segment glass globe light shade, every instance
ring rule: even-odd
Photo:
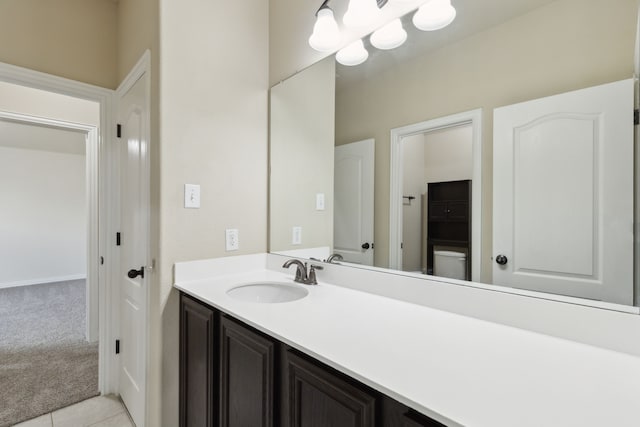
[[[456,18],[456,10],[451,4],[450,0],[430,0],[419,8],[413,17],[413,24],[419,29],[423,31],[433,31],[441,29],[449,25]]]
[[[364,47],[364,45],[361,38],[342,49],[337,52],[336,56],[336,60],[341,64],[347,66],[353,66],[358,65],[362,63],[367,59],[369,55],[368,51]]]
[[[313,32],[308,41],[310,46],[314,49],[321,52],[330,52],[340,46],[341,42],[341,35],[332,10],[327,7],[318,10],[316,22],[313,29]]]
[[[381,10],[378,8],[376,0],[350,0],[348,6],[347,10],[343,18],[344,25],[351,28],[359,28],[368,26],[377,21],[382,15]]]
[[[407,33],[403,28],[400,19],[395,19],[390,22],[373,33],[370,38],[371,43],[375,48],[386,50],[395,48],[403,44],[407,38]]]

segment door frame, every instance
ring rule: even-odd
[[[114,186],[110,179],[113,162],[112,133],[113,101],[114,91],[104,88],[0,62],[0,81],[60,94],[95,102],[100,105],[100,126],[96,130],[96,142],[91,161],[97,169],[95,179],[88,184],[97,190],[95,201],[97,208],[90,219],[98,219],[91,226],[90,232],[97,234],[97,241],[87,254],[88,264],[93,266],[88,269],[88,274],[95,274],[97,278],[96,284],[97,294],[91,295],[91,304],[97,304],[99,325],[98,330],[99,353],[98,374],[98,387],[101,394],[117,393],[117,386],[114,379],[118,369],[114,369],[115,355],[113,351],[114,334],[111,324],[113,317],[111,292],[113,276],[113,250],[109,236],[113,236],[114,212],[111,207],[115,200]],[[104,256],[104,264],[99,263]],[[97,298],[98,294],[104,297]]]
[[[150,188],[151,178],[151,163],[150,159],[151,145],[151,54],[147,49],[114,92],[114,123],[117,122],[119,110],[118,101],[122,95],[128,92],[139,79],[146,75],[147,79],[145,88],[147,105],[146,118],[147,127],[141,131],[147,140],[147,151],[143,165],[145,181],[142,186],[143,197],[148,201],[149,208],[146,214],[147,239],[145,243],[147,256],[145,263],[145,272],[149,272],[144,279],[145,292],[144,344],[144,369],[145,373],[144,386],[144,418],[143,423],[140,427],[146,425],[149,418],[149,407],[148,398],[149,382],[148,367],[150,363],[151,334],[150,307],[152,276],[154,272],[155,263],[152,258],[151,243],[151,192]],[[113,304],[112,310],[113,316],[113,327],[117,334],[113,338],[121,336],[120,331],[122,326],[119,319],[120,307],[120,278],[122,266],[120,261],[121,255],[119,247],[111,246],[115,249],[114,258],[112,290]],[[120,157],[116,144],[114,144],[114,158],[113,177],[114,191],[116,195],[114,202],[116,230],[120,230],[121,224]],[[119,391],[120,358],[115,358],[116,364],[113,372],[115,376],[114,380]]]
[[[98,183],[99,159],[98,154],[99,128],[96,126],[40,117],[31,115],[4,111],[0,111],[0,121],[5,121],[65,130],[85,132],[86,136],[86,158],[85,162],[86,168],[86,186],[87,208],[86,214],[87,222],[87,237],[86,256],[87,262],[86,285],[86,325],[85,336],[87,341],[94,342],[99,341],[99,290],[98,286],[99,280],[99,219],[99,205],[98,201],[99,193]]]
[[[403,231],[403,212],[402,195],[403,187],[403,153],[402,142],[403,138],[434,131],[466,125],[472,125],[472,156],[473,162],[472,185],[472,247],[471,251],[472,263],[471,270],[473,282],[481,282],[482,196],[482,109],[473,110],[421,122],[397,128],[391,129],[390,150],[390,186],[389,245],[389,269],[402,269],[402,252],[401,247]]]

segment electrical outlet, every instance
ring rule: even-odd
[[[294,245],[298,245],[302,244],[302,227],[298,226],[294,226],[292,230],[292,244]]]
[[[238,229],[226,229],[226,251],[234,251],[239,249],[239,233]]]
[[[324,211],[325,209],[325,197],[324,193],[317,193],[316,196],[316,210],[320,211]]]
[[[200,208],[200,185],[192,184],[185,184],[184,189],[184,208]]]

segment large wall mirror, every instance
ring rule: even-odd
[[[332,254],[340,254],[340,263],[358,268],[384,268],[435,280],[477,282],[521,293],[541,292],[559,299],[578,298],[603,307],[637,306],[636,254],[637,182],[633,119],[638,5],[636,0],[451,0],[458,13],[453,24],[436,32],[422,32],[412,27],[410,14],[402,20],[409,37],[403,46],[389,51],[377,50],[366,43],[370,58],[361,65],[346,68],[330,56],[271,88],[270,181],[270,252],[324,260]]]

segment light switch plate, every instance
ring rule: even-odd
[[[294,226],[292,229],[292,244],[294,245],[298,245],[302,244],[302,227],[298,226]]]
[[[226,229],[226,251],[234,251],[239,249],[239,233],[238,229]]]
[[[185,184],[184,189],[184,208],[200,208],[200,185],[194,184]]]
[[[325,197],[324,193],[317,193],[316,196],[316,210],[320,211],[324,211],[325,209]]]

